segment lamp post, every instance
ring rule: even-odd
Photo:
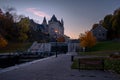
[[[58,31],[56,29],[55,32],[56,43],[55,47],[56,45],[56,58],[57,56],[57,48],[58,50],[57,45],[57,35]]]

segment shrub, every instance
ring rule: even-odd
[[[105,60],[105,69],[108,70],[112,70],[118,73],[120,73],[120,60],[116,59],[111,59],[109,58]]]

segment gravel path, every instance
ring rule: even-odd
[[[59,54],[57,58],[54,56],[47,58],[39,60],[34,61],[29,63],[24,64],[9,68],[2,70],[0,70],[0,80],[120,80],[120,76],[116,74],[105,71],[93,70],[82,70],[80,71],[76,70],[72,70],[70,67],[72,63],[71,62],[70,55],[66,54],[61,54],[60,56]]]

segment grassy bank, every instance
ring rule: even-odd
[[[120,42],[118,41],[106,41],[102,42],[98,42],[94,47],[90,48],[88,52],[80,52],[78,53],[80,57],[81,56],[99,56],[97,57],[102,56],[109,56],[114,53],[119,52],[120,52]],[[120,59],[116,59],[116,58],[111,60],[111,59],[106,57],[104,61],[105,65],[104,69],[105,68],[107,70],[112,70],[118,73],[120,73]],[[78,61],[79,60],[75,59],[71,67],[73,68],[71,69],[78,69]],[[90,66],[91,65],[87,65],[88,69]],[[94,66],[92,69],[96,69]],[[84,69],[84,66],[81,67]]]
[[[118,51],[116,50],[120,51],[120,42],[118,41],[106,41],[102,42],[98,42],[95,46],[90,49],[90,51]]]
[[[116,72],[120,74],[120,60],[107,58],[105,59],[104,60],[104,70],[111,70]],[[80,68],[82,70],[83,69],[88,70],[92,70],[101,69],[102,65],[94,65],[90,66],[92,65],[88,65],[86,66],[82,65]],[[79,69],[79,64],[78,60],[77,59],[75,60],[74,61],[71,67],[73,69]],[[94,58],[92,58],[93,59],[94,61]],[[96,60],[97,59],[95,59],[95,60]]]
[[[90,48],[88,52],[79,52],[80,55],[91,55],[104,56],[110,56],[108,55],[116,52],[120,52],[120,42],[114,41],[105,41],[103,42],[98,42],[94,47]]]
[[[5,48],[1,48],[0,51],[0,53],[13,52],[20,50],[18,51],[24,51],[28,49],[32,44],[33,43],[9,43]]]
[[[105,69],[107,70],[111,70],[116,72],[120,74],[120,58],[119,60],[115,59],[106,59],[105,62]]]

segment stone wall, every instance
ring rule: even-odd
[[[28,49],[28,52],[51,52],[52,50],[51,51],[52,47],[56,47],[57,45],[58,48],[62,47],[62,48],[64,47],[68,50],[65,51],[72,52],[76,52],[76,51],[79,47],[79,43],[71,43],[63,42],[59,42],[55,43],[57,42],[44,43],[40,43],[34,42],[32,46]],[[66,46],[68,47],[66,48],[65,46]],[[60,50],[59,48],[58,50]]]

